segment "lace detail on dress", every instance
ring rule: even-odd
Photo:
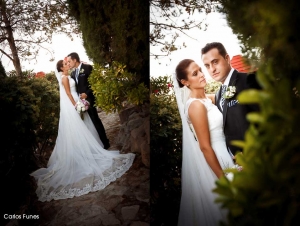
[[[38,188],[36,191],[37,197],[38,195],[38,200],[43,202],[46,201],[64,199],[76,197],[81,196],[90,192],[94,192],[103,189],[118,178],[122,176],[131,166],[134,160],[135,155],[131,153],[123,154],[122,159],[119,157],[114,159],[114,162],[110,168],[103,172],[103,176],[94,176],[92,175],[81,180],[75,183],[70,185],[66,185],[65,188],[57,187],[59,188],[54,189],[44,185],[42,183],[38,183]],[[53,175],[47,175],[50,177]],[[54,174],[54,172],[51,173]]]

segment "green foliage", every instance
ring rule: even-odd
[[[151,189],[151,214],[152,216],[151,225],[176,225],[180,202],[181,192],[181,173],[182,151],[182,132],[181,121],[174,93],[171,87],[173,86],[169,76],[163,76],[165,77],[151,78],[150,111],[150,130],[151,140],[150,144],[151,150],[151,165],[152,165],[150,173],[151,177],[150,183]]]
[[[127,65],[128,72],[135,73],[139,80],[139,84],[143,82],[149,89],[149,28],[149,2],[137,0],[127,1],[129,0],[112,1],[108,0],[96,1],[87,1],[83,0],[69,1],[71,12],[79,23],[83,39],[83,44],[89,57],[91,58],[94,63],[101,64],[112,64],[113,60]]]
[[[45,78],[7,77],[0,80],[0,115],[3,132],[1,136],[0,171],[2,182],[5,186],[3,201],[5,205],[7,213],[15,211],[16,207],[23,202],[28,190],[19,188],[24,186],[29,177],[29,173],[36,169],[36,164],[35,151],[41,152],[47,145],[51,145],[48,140],[54,141],[57,133],[57,125],[59,113],[59,99],[57,87]]]
[[[113,62],[112,66],[106,67],[96,64],[94,65],[94,69],[89,77],[89,81],[90,83],[96,99],[96,105],[108,113],[118,111],[118,112],[124,108],[126,102],[129,104],[140,105],[149,100],[149,91],[143,83],[139,83],[135,74],[131,73],[126,70],[126,66],[122,64],[117,62]]]
[[[35,77],[35,72],[34,74],[33,70],[25,70],[27,71],[22,71],[21,76],[19,77],[31,79]],[[16,70],[11,70],[13,71],[10,71],[7,73],[9,77],[14,77],[18,76]]]
[[[58,91],[59,89],[59,88],[58,84],[57,79],[54,72],[49,72],[51,73],[46,73],[45,75],[45,79],[49,81],[54,88],[55,86]]]
[[[0,174],[2,183],[5,184],[3,193],[1,197],[6,212],[14,212],[18,206],[23,202],[26,191],[19,188],[23,187],[30,171],[34,166],[32,149],[35,139],[34,131],[32,129],[36,121],[35,116],[39,110],[36,106],[39,101],[38,99],[29,88],[25,86],[23,81],[14,77],[8,77],[1,80],[0,91],[0,112],[1,124],[3,131],[1,134]]]
[[[151,90],[151,93],[155,95],[160,95],[164,96],[170,94],[171,92],[170,88],[173,87],[172,80],[170,76],[160,76],[157,78],[151,78],[151,82],[150,86]]]
[[[35,150],[41,154],[45,150],[47,146],[53,146],[55,139],[57,135],[58,128],[59,112],[59,94],[57,81],[54,74],[49,74],[44,78],[40,78],[32,79],[28,85],[33,92],[35,96],[39,97],[40,101],[38,105],[39,113],[36,117],[37,117],[37,121],[35,125],[34,130],[36,138],[35,143]],[[55,78],[55,80],[52,79]]]
[[[300,131],[298,127],[300,111],[300,104],[298,92],[300,88],[300,69],[297,60],[300,50],[300,34],[296,31],[300,20],[300,13],[290,13],[299,7],[299,1],[273,1],[269,0],[246,2],[234,0],[236,1],[222,1],[226,15],[234,32],[239,34],[240,38],[245,45],[245,53],[254,55],[253,49],[259,50],[260,63],[257,75],[263,90],[259,91],[251,90],[245,91],[238,96],[240,103],[258,103],[261,109],[259,113],[248,114],[247,118],[251,124],[245,135],[245,141],[237,143],[243,147],[243,154],[238,154],[237,162],[243,165],[243,172],[235,172],[235,179],[231,183],[224,178],[217,182],[216,192],[220,194],[219,201],[229,210],[228,219],[228,225],[298,225],[300,221],[300,181],[299,177],[300,167]]]
[[[2,150],[7,154],[7,159],[17,160],[16,156],[12,158],[8,155],[28,155],[39,148],[40,152],[42,150],[38,143],[46,143],[50,138],[55,139],[57,131],[59,112],[59,96],[57,83],[52,83],[45,78],[31,79],[21,79],[17,77],[8,77],[4,79],[1,79],[1,84],[0,91],[2,96],[0,110],[3,121],[3,128],[6,128],[5,138],[4,140],[6,141]],[[3,163],[12,166],[15,164],[9,161],[3,161]],[[1,167],[1,174],[7,174],[9,170],[5,171],[5,169]],[[23,149],[28,149],[28,153],[22,153]],[[22,161],[26,162],[24,158]]]

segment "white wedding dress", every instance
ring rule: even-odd
[[[199,101],[204,104],[207,110],[207,114],[210,134],[211,145],[215,153],[222,168],[223,169],[225,169],[232,168],[234,165],[232,157],[229,153],[226,146],[225,136],[223,130],[223,116],[222,114],[217,107],[217,106],[212,103],[211,99],[207,98],[208,99],[203,99],[189,98],[186,104],[186,111],[185,109],[187,120],[193,132],[195,137],[196,137],[196,135],[188,115],[187,116],[188,109],[190,105],[193,101]]]
[[[36,193],[40,201],[46,201],[70,198],[83,195],[92,192],[100,190],[104,188],[113,181],[122,176],[131,166],[135,157],[133,153],[124,154],[120,154],[119,151],[110,151],[103,149],[103,145],[93,124],[87,112],[85,112],[83,121],[66,94],[64,87],[61,82],[61,75],[56,70],[56,76],[59,82],[60,92],[60,116],[58,134],[55,146],[46,168],[39,169],[31,174],[37,181],[37,188]],[[78,98],[75,86],[75,81],[68,76],[71,92],[76,102]]]
[[[105,147],[104,146],[95,127],[88,113],[86,112],[82,114],[84,115],[83,121],[87,127],[88,129],[95,138],[97,141],[101,146],[101,147]],[[76,91],[76,85],[74,79],[73,79],[69,76],[67,76],[69,81],[70,89],[70,91],[76,103],[79,99],[79,97]],[[64,77],[63,75],[62,77]]]
[[[174,85],[175,93],[178,106],[182,121],[183,133],[183,144],[182,151],[183,155],[182,168],[182,176],[181,180],[182,186],[182,191],[179,216],[178,225],[183,226],[214,226],[219,225],[220,220],[226,221],[226,210],[221,208],[219,204],[215,203],[217,196],[217,194],[212,191],[216,186],[215,182],[218,179],[208,164],[203,154],[200,149],[195,133],[188,116],[188,108],[193,101],[201,101],[207,109],[208,121],[212,148],[215,152],[220,164],[223,169],[235,166],[234,165],[232,158],[227,150],[223,130],[223,118],[222,114],[210,99],[203,100],[191,98],[188,98],[190,92],[187,87],[179,88],[176,79]]]

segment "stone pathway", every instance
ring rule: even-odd
[[[90,193],[82,196],[64,200],[53,200],[49,202],[40,202],[36,200],[33,203],[33,207],[39,216],[39,220],[32,221],[30,225],[49,226],[102,226],[115,226],[119,225],[130,226],[148,226],[150,221],[150,210],[149,189],[150,185],[149,178],[149,169],[145,167],[142,163],[140,155],[136,155],[135,161],[130,169],[120,178],[113,182],[104,189],[100,191]],[[107,135],[110,140],[111,145],[110,150],[120,149],[115,143],[115,138],[119,131],[120,123],[118,114],[106,114],[100,111],[99,115],[106,129]]]
[[[105,128],[106,134],[109,139],[110,139],[111,147],[110,146],[109,150],[118,150],[122,147],[117,146],[115,140],[119,132],[120,126],[120,119],[118,114],[117,113],[113,113],[107,114],[105,112],[101,111],[99,112],[99,116]]]

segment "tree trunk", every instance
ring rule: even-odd
[[[7,77],[6,74],[5,70],[2,64],[2,62],[0,59],[0,78],[3,77]]]
[[[7,39],[11,50],[12,56],[12,58],[10,58],[13,62],[17,77],[18,76],[22,76],[22,73],[20,61],[15,43],[15,38],[14,40],[13,32],[11,27],[10,22],[7,17],[6,12],[6,5],[5,1],[2,1],[1,10],[2,17],[5,25],[5,29],[7,34]]]

